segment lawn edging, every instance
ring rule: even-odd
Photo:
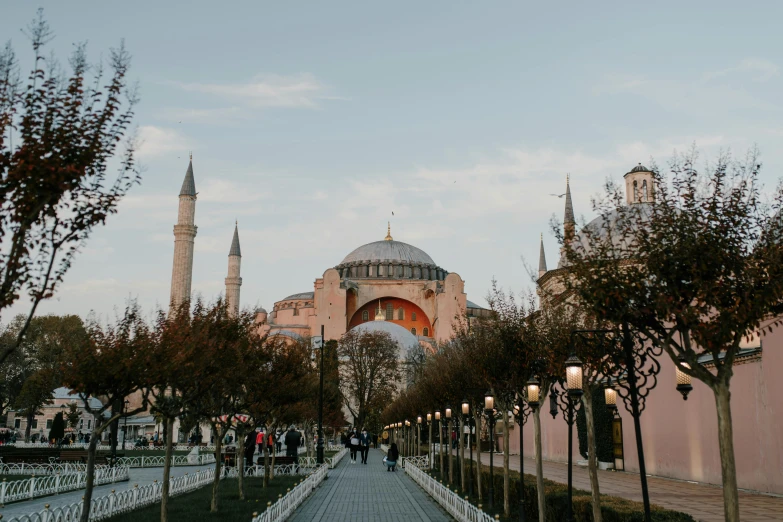
[[[329,467],[322,464],[289,492],[273,504],[270,503],[265,511],[252,519],[252,522],[280,522],[286,520],[293,512],[314,490],[327,476]]]
[[[403,466],[405,473],[415,482],[432,498],[451,515],[460,522],[494,522],[493,517],[472,504],[468,501],[459,497],[457,493],[444,486],[411,462],[408,466]]]
[[[4,479],[0,482],[0,506],[14,502],[42,497],[86,488],[87,475],[86,470],[62,472],[53,470],[51,474],[35,475],[28,479],[8,481]],[[94,469],[94,486],[129,480],[129,470],[127,466],[107,467],[102,467]],[[38,471],[45,469],[54,469],[51,467],[42,466]]]

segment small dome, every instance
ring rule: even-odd
[[[417,338],[409,331],[405,328],[399,325],[389,321],[371,321],[360,324],[354,327],[351,331],[356,331],[361,333],[382,332],[389,334],[399,347],[399,359],[402,360],[406,358],[408,351],[419,345]]]
[[[403,242],[391,240],[382,240],[360,246],[345,257],[341,264],[366,261],[406,261],[412,264],[436,265],[429,255],[422,250],[416,247]]]
[[[282,301],[293,300],[300,300],[313,299],[314,297],[314,292],[305,292],[301,293],[298,293],[290,295],[281,300]]]
[[[631,169],[632,170],[628,173],[633,172],[651,172],[651,171],[640,163],[638,165]]]
[[[266,309],[263,307],[259,307],[256,311],[256,313],[264,313],[264,314],[268,313]]]
[[[606,215],[598,216],[585,226],[574,238],[575,248],[585,251],[589,250],[588,240],[585,236],[585,231],[589,231],[595,237],[605,238],[608,233],[611,237],[611,241],[615,246],[624,248],[628,245],[623,245],[624,239],[621,231],[624,226],[623,221],[628,220],[634,221],[638,218],[634,214],[640,214],[641,219],[645,221],[649,219],[652,208],[651,204],[647,203],[639,203],[634,205],[613,210]],[[565,268],[568,264],[563,251],[558,264],[558,268]]]

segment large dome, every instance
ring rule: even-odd
[[[435,263],[427,253],[416,247],[403,242],[391,240],[382,240],[360,246],[345,257],[341,263],[344,264],[355,262],[371,261],[406,261],[413,264],[426,264],[435,265]]]
[[[427,253],[416,247],[406,243],[393,240],[389,232],[384,240],[368,243],[357,248],[347,255],[336,268],[343,279],[380,278],[429,280],[443,280],[448,272],[439,267]]]

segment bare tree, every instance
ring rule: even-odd
[[[398,345],[387,332],[365,332],[349,331],[341,338],[338,348],[340,375],[340,388],[346,405],[353,416],[357,426],[362,426],[370,410],[378,406],[381,399],[390,399],[400,379]]]

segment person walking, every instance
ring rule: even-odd
[[[361,454],[361,462],[366,465],[367,463],[367,457],[368,457],[370,441],[371,441],[370,436],[367,431],[366,428],[362,428],[362,431],[359,437],[360,448]]]
[[[350,459],[352,464],[356,464],[356,455],[359,448],[359,441],[358,434],[353,430],[349,433],[350,455]]]
[[[274,435],[273,434],[271,430],[270,430],[267,436],[267,447],[270,454],[270,455],[274,453],[275,441]]]
[[[399,458],[399,452],[396,443],[392,443],[387,453],[384,463],[387,467],[387,471],[396,471],[396,465]]]
[[[288,428],[290,430],[285,434],[286,456],[294,458],[294,463],[298,466],[298,449],[302,437],[300,432],[296,431],[293,425]]]
[[[278,429],[275,436],[275,444],[276,450],[278,453],[282,451],[282,432]]]
[[[255,452],[256,445],[255,441],[256,437],[254,431],[249,431],[246,437],[244,444],[244,455],[246,463],[245,462],[246,467],[253,467],[253,456]]]

